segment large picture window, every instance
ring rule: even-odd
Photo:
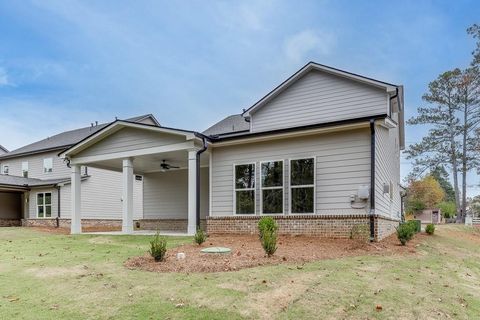
[[[235,182],[234,180],[235,186],[235,214],[255,214],[255,164],[243,164],[241,165],[234,165]]]
[[[315,158],[306,158],[304,159],[300,159],[290,160],[290,212],[294,214],[300,213],[303,214],[307,213],[314,214],[314,201],[315,197],[314,193],[315,177]]]
[[[283,212],[283,161],[271,161],[267,162],[261,162],[261,184],[262,214],[282,214]]]
[[[51,217],[52,209],[52,204],[51,197],[52,199],[51,193],[38,193],[37,196],[37,217],[40,218],[44,218]]]

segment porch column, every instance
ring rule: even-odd
[[[122,232],[128,234],[133,232],[133,162],[131,158],[123,159],[123,181],[122,214]]]
[[[190,235],[194,235],[196,231],[196,201],[197,185],[196,181],[197,179],[197,175],[196,156],[197,150],[189,150],[188,153],[188,224],[187,233]]]
[[[71,234],[79,234],[82,232],[81,223],[81,182],[80,165],[71,165]]]

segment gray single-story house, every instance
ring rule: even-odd
[[[60,220],[71,227],[71,233],[80,233],[84,224],[121,224],[123,232],[130,233],[136,228],[181,230],[192,235],[199,226],[205,227],[209,233],[254,233],[259,217],[267,215],[277,218],[281,233],[314,235],[330,237],[348,237],[353,227],[359,224],[368,225],[372,239],[379,240],[392,233],[401,219],[400,176],[400,152],[405,144],[404,127],[403,87],[315,63],[310,62],[242,113],[230,116],[202,132],[161,126],[150,114],[142,119],[118,120],[102,125],[76,141],[67,143],[59,151],[57,147],[55,159],[70,172],[63,182],[50,181],[45,192],[27,182],[25,191],[17,190],[24,202],[28,192],[30,205],[24,205],[22,218],[25,225],[37,225]],[[100,188],[93,186],[94,176],[103,174],[115,176]],[[13,174],[9,163],[13,157],[7,153],[0,156],[0,166],[7,166],[7,174]],[[49,159],[43,167],[47,177],[50,165]],[[0,191],[8,189],[0,177]],[[104,205],[109,210],[97,210]],[[19,184],[10,183],[11,189]]]

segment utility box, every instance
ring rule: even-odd
[[[370,192],[370,187],[367,185],[360,185],[358,188],[357,195],[359,199],[364,200],[368,199],[369,197]]]

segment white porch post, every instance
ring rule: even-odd
[[[79,234],[82,232],[81,223],[81,184],[80,165],[76,165],[72,164],[71,167],[71,234]]]
[[[122,233],[133,233],[133,162],[131,158],[123,159],[123,181],[122,214]]]
[[[196,231],[196,182],[197,178],[196,157],[197,150],[189,150],[188,153],[188,224],[187,233],[190,235],[194,235]]]

